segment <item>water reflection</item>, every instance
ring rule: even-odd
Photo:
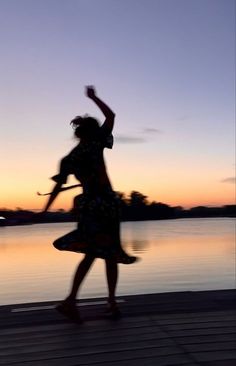
[[[131,222],[122,224],[122,236],[123,242],[128,252],[135,253],[143,260],[131,266],[121,266],[118,294],[148,293],[152,292],[234,288],[234,221],[230,219],[189,219],[187,220],[173,220],[142,222]],[[72,274],[82,256],[81,254],[57,251],[51,244],[54,239],[69,231],[74,227],[72,223],[38,225],[0,228],[0,243],[1,265],[0,272],[1,304],[62,299],[67,291]],[[85,282],[82,292],[80,297],[89,297],[106,296],[106,286],[103,261],[99,259],[95,263]]]
[[[147,251],[150,244],[148,240],[138,240],[133,239],[132,241],[126,241],[124,240],[122,244],[126,249],[131,251],[135,253],[133,254],[139,254]]]

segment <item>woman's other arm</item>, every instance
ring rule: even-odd
[[[62,185],[66,183],[68,175],[71,174],[70,167],[70,154],[69,154],[60,161],[60,165],[59,174],[56,175],[51,178],[52,180],[56,182],[56,183],[51,193],[47,203],[43,211],[43,212],[47,212],[50,207],[58,195],[62,190]]]
[[[43,213],[46,213],[58,195],[60,193],[62,184],[63,183],[59,182],[57,183],[56,183],[51,193],[47,203],[43,211]]]

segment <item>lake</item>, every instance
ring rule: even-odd
[[[228,289],[235,287],[235,220],[230,218],[206,218],[202,219],[185,219],[154,221],[128,222],[122,223],[121,230],[123,246],[131,254],[140,255],[141,261],[132,265],[119,265],[120,272],[117,295],[122,295],[178,291]],[[53,223],[24,226],[0,227],[0,251],[1,257],[0,280],[0,305],[44,301],[59,300],[67,295],[72,276],[78,263],[83,255],[74,253],[57,251],[51,244],[56,238],[74,229],[76,225],[75,223]],[[81,298],[106,296],[107,292],[103,260],[97,258],[81,289]]]

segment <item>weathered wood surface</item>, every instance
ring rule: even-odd
[[[105,307],[105,299],[90,299],[81,301],[81,314],[85,321],[81,326],[69,322],[54,310],[55,302],[50,302],[4,306],[0,307],[0,365],[57,366],[103,365],[108,366],[136,366],[189,365],[228,366],[236,364],[236,315],[235,306],[236,291],[232,290],[217,291],[187,292],[124,296],[118,298],[123,317],[116,321],[106,318],[104,311]]]

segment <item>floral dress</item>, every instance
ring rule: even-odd
[[[131,263],[134,257],[130,257],[121,247],[120,236],[119,201],[114,191],[113,191],[107,175],[103,155],[103,151],[105,147],[112,148],[113,142],[113,137],[102,126],[96,139],[88,142],[81,142],[64,158],[61,161],[59,174],[52,178],[55,182],[65,183],[69,174],[73,174],[81,182],[83,189],[83,193],[75,197],[74,202],[74,212],[78,221],[77,229],[57,239],[53,244],[58,250],[63,250],[91,254],[92,256],[105,259],[110,258],[117,258],[117,262],[127,261]]]

